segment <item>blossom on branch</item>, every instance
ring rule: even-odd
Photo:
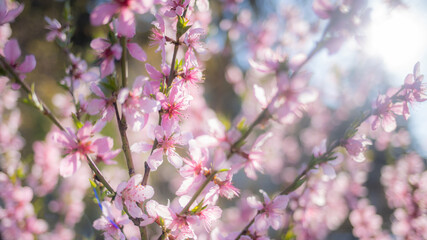
[[[17,61],[20,56],[21,56],[21,50],[18,43],[16,39],[10,39],[5,45],[3,52],[3,54],[7,63],[16,71],[21,79],[25,79],[25,73],[28,73],[34,70],[36,65],[36,61],[34,55],[26,55],[24,60],[20,65]]]
[[[250,207],[262,212],[256,216],[254,225],[257,232],[265,232],[270,226],[277,231],[283,224],[283,215],[285,214],[285,210],[287,206],[289,201],[289,197],[285,195],[280,195],[271,200],[267,194],[267,193],[262,190],[260,190],[264,197],[264,202],[257,200],[255,196],[248,197],[247,200]]]
[[[114,71],[114,59],[119,60],[121,59],[122,52],[123,50],[120,44],[116,43],[112,45],[107,39],[99,38],[95,38],[97,39],[92,40],[90,46],[95,50],[99,57],[102,62],[101,63],[100,69],[101,73],[101,78],[103,78],[113,73]]]
[[[13,9],[9,9],[8,7],[7,0],[0,0],[0,25],[7,24],[5,23],[13,22],[18,15],[23,11],[24,7],[24,5],[22,4],[16,4]]]
[[[123,182],[118,185],[116,192],[116,196],[114,200],[115,205],[119,210],[123,210],[123,204],[125,205],[128,211],[132,217],[137,218],[141,218],[145,216],[142,211],[138,204],[142,204],[145,200],[152,198],[154,194],[154,189],[150,186],[145,186],[141,185],[143,177],[141,174],[136,174],[127,181],[129,182]]]
[[[98,26],[101,25],[106,24],[110,21],[114,14],[118,14],[117,32],[119,35],[131,38],[135,35],[135,28],[136,26],[134,13],[142,14],[147,12],[151,8],[153,4],[153,0],[114,0],[110,3],[105,3],[101,4],[95,8],[91,14],[90,18],[92,25]]]
[[[68,177],[74,174],[80,167],[82,160],[86,159],[86,155],[94,155],[98,161],[106,162],[104,163],[109,164],[116,163],[110,160],[117,156],[120,150],[116,150],[112,151],[113,141],[110,137],[106,137],[94,139],[93,135],[99,130],[93,127],[91,123],[87,122],[75,133],[69,128],[64,132],[55,132],[53,135],[53,140],[64,147],[66,156],[60,161],[60,175],[64,177]]]

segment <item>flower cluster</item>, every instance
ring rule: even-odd
[[[418,62],[399,88],[392,88],[376,96],[369,95],[372,76],[366,77],[357,71],[343,70],[334,64],[321,67],[331,75],[322,75],[322,87],[316,86],[318,66],[307,64],[323,50],[336,54],[351,35],[359,39],[363,28],[369,21],[368,1],[348,0],[344,1],[314,0],[311,6],[315,15],[328,22],[325,26],[309,22],[297,6],[274,4],[278,8],[264,20],[257,1],[224,0],[219,3],[205,0],[108,0],[91,7],[90,22],[96,30],[88,52],[73,46],[74,24],[71,1],[64,5],[64,22],[46,16],[47,41],[54,42],[64,54],[63,77],[57,83],[67,91],[53,96],[53,112],[37,94],[39,83],[26,84],[36,66],[35,56],[22,54],[17,38],[10,38],[10,25],[25,7],[7,0],[0,0],[0,132],[0,239],[73,239],[81,237],[81,224],[88,231],[87,219],[92,219],[93,235],[102,235],[104,239],[271,239],[325,239],[346,222],[353,226],[348,234],[361,239],[427,239],[427,173],[423,159],[409,150],[409,134],[398,126],[399,117],[408,121],[412,106],[427,100],[427,90]],[[24,139],[18,131],[22,118],[17,103],[20,91],[25,92],[21,100],[41,113],[54,123],[44,141],[33,142],[33,154],[28,155]],[[369,181],[384,154],[387,161],[380,176],[388,206],[393,211],[389,230],[384,229],[382,210],[367,199],[379,199],[369,188]],[[331,78],[345,88],[356,80],[361,87],[335,93],[340,101],[329,104],[326,99],[334,84],[323,84]],[[223,76],[230,86],[221,97],[204,87],[220,81]],[[139,40],[143,36],[157,51],[144,50]],[[225,105],[232,113],[210,108],[211,104]],[[241,99],[236,106],[225,96]],[[256,188],[262,194],[262,201],[254,193]],[[357,116],[354,110],[363,108]]]

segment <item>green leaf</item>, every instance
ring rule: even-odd
[[[289,189],[288,193],[289,191],[289,193],[294,191],[300,187],[306,180],[308,178],[302,177],[304,178],[299,179],[294,185],[291,189]]]
[[[64,5],[63,15],[64,19],[68,22],[71,22],[72,21],[72,17],[71,10],[70,1],[68,1],[70,0],[66,1]]]
[[[97,185],[93,180],[89,179],[90,183],[93,188],[96,188],[97,186]]]
[[[296,238],[296,236],[294,232],[293,231],[293,227],[290,227],[289,229],[284,236],[281,237],[282,240],[295,240]]]
[[[29,97],[29,100],[33,103],[34,107],[35,107],[41,111],[43,111],[43,107],[38,98],[35,92],[35,87],[34,83],[32,84],[31,85],[31,92],[28,97]]]
[[[109,31],[108,36],[108,38],[111,43],[111,45],[113,45],[118,42],[118,40],[114,32],[113,31]]]
[[[178,16],[177,27],[177,39],[178,39],[190,29],[192,25],[187,25],[189,21],[189,20],[184,17],[180,16]]]
[[[204,200],[203,200],[199,202],[197,206],[194,207],[191,211],[192,214],[196,214],[200,212],[206,208],[208,206],[203,206],[204,202]]]
[[[216,171],[217,173],[230,171],[230,169],[221,169]]]
[[[239,123],[238,123],[236,127],[237,127],[238,130],[242,133],[246,132],[248,127],[247,127],[245,123],[246,121],[246,119],[244,118],[242,118]]]
[[[81,129],[79,128],[83,127],[83,124],[77,117],[73,112],[72,115],[73,121],[77,129]]]

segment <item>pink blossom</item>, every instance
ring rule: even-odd
[[[64,147],[66,156],[61,160],[60,167],[60,175],[64,177],[68,177],[74,174],[80,167],[81,161],[85,159],[86,155],[90,155],[92,154],[96,156],[96,160],[105,162],[106,164],[110,164],[114,163],[111,159],[117,156],[120,150],[111,151],[111,147],[113,146],[113,140],[108,137],[98,138],[94,141],[93,136],[97,130],[87,121],[82,128],[80,128],[75,134],[70,128],[65,132],[54,133],[53,138],[55,141]]]
[[[61,25],[57,19],[50,19],[49,17],[45,16],[45,20],[48,24],[45,28],[49,30],[49,32],[46,37],[46,40],[50,42],[50,41],[54,41],[57,37],[60,41],[64,42],[66,41],[66,37],[65,28],[61,26]]]
[[[99,113],[101,114],[101,118],[99,121],[109,122],[114,116],[115,115],[115,111],[112,98],[107,98],[99,87],[94,83],[91,84],[91,89],[94,94],[100,98],[92,99],[89,103],[88,101],[87,112],[91,115],[95,115]]]
[[[157,99],[160,103],[162,108],[162,121],[179,121],[179,117],[181,116],[182,112],[188,108],[191,100],[193,99],[191,95],[188,94],[183,87],[173,86],[168,96],[166,96],[162,93],[159,92],[157,95]]]
[[[146,61],[147,57],[146,53],[145,52],[137,43],[133,43],[129,41],[128,41],[126,45],[129,52],[132,57],[139,61]]]
[[[23,11],[24,7],[24,5],[22,4],[16,4],[13,9],[8,9],[7,2],[7,0],[0,0],[0,25],[2,25],[6,23],[13,22],[18,15]]]
[[[413,74],[408,74],[405,79],[404,87],[400,95],[402,95],[404,100],[403,105],[403,115],[407,121],[409,117],[409,105],[415,102],[422,102],[427,100],[427,89],[425,83],[423,83],[424,76],[420,74],[420,63],[418,62],[414,67]]]
[[[365,157],[363,153],[368,149],[368,145],[372,145],[372,143],[368,138],[367,140],[365,135],[357,135],[352,138],[346,140],[346,142],[344,146],[349,154],[350,154],[355,161],[360,162],[364,161]]]
[[[285,210],[287,206],[289,201],[289,197],[285,195],[280,195],[271,200],[268,196],[264,191],[260,190],[264,197],[264,202],[259,201],[253,196],[247,198],[248,203],[251,207],[256,209],[262,212],[256,216],[254,225],[257,232],[265,232],[270,226],[277,231],[283,224],[283,215],[285,214]]]
[[[134,81],[133,86],[131,90],[125,88],[120,91],[117,98],[117,102],[121,104],[123,108],[123,112],[126,118],[127,122],[133,131],[139,131],[144,128],[148,120],[149,113],[156,112],[160,111],[160,104],[159,102],[144,94],[144,89],[151,86],[149,84],[148,78],[142,76],[138,76]]]
[[[114,71],[114,59],[118,60],[121,58],[122,50],[120,44],[116,43],[113,45],[106,39],[101,38],[97,38],[93,40],[92,41],[90,45],[97,53],[102,62],[100,67],[101,73],[101,78],[103,78],[113,73]]]
[[[184,84],[189,84],[193,85],[199,83],[201,83],[203,80],[203,71],[200,67],[196,65],[192,65],[190,61],[186,61],[183,67],[183,71],[178,75],[178,82]]]
[[[161,72],[148,63],[146,63],[145,66],[146,70],[149,75],[150,78],[159,82],[160,83],[162,83],[168,79],[170,68],[165,65],[162,65],[162,67]]]
[[[294,78],[293,77],[292,82],[287,75],[283,73],[279,75],[277,83],[278,91],[272,102],[269,106],[269,112],[277,115],[281,122],[286,123],[290,123],[294,121],[298,118],[302,117],[303,111],[308,103],[313,102],[317,97],[317,92],[307,86],[307,76],[302,75]]]
[[[169,122],[162,122],[161,126],[156,126],[154,130],[155,137],[158,143],[156,149],[154,149],[147,161],[147,162],[150,167],[151,171],[155,171],[162,164],[163,160],[163,155],[167,155],[166,156],[168,160],[174,167],[179,168],[181,167],[183,162],[182,158],[176,151],[176,146],[182,146],[186,145],[191,138],[191,134],[183,135],[179,132],[179,127],[177,123]],[[130,148],[134,152],[142,152],[146,151],[152,147],[144,143],[136,143]]]
[[[151,198],[154,194],[154,189],[150,186],[145,186],[141,185],[143,177],[141,174],[136,174],[127,181],[129,182],[123,182],[118,185],[115,198],[114,203],[118,210],[123,210],[123,202],[131,216],[135,218],[140,218],[144,216],[141,208],[138,207],[137,203],[142,203],[146,200]]]
[[[245,172],[248,178],[255,180],[257,179],[257,176],[256,171],[263,173],[263,169],[262,164],[264,156],[264,152],[261,148],[268,139],[268,138],[272,137],[273,133],[269,132],[259,136],[256,140],[250,152],[249,153],[243,152],[243,151],[239,153],[239,157],[243,157],[244,162],[240,164],[239,164],[235,167],[238,168],[244,167]]]
[[[180,173],[185,179],[177,191],[176,194],[180,196],[186,194],[192,190],[197,188],[206,178],[205,176],[209,171],[208,167],[209,153],[206,148],[200,148],[195,140],[192,140],[188,142],[190,146],[189,149],[189,153],[190,159],[184,158],[183,157],[183,161],[187,164],[180,169]]]
[[[194,222],[196,222],[200,221],[207,232],[210,232],[212,228],[213,223],[218,220],[221,216],[222,212],[221,208],[217,206],[208,206],[196,214],[197,218],[196,220],[196,217],[192,217],[194,218]]]
[[[29,185],[35,190],[35,193],[39,196],[44,196],[49,193],[53,191],[56,185],[57,185],[59,172],[58,165],[61,159],[61,155],[60,150],[56,143],[53,140],[52,135],[55,133],[52,130],[47,136],[45,142],[38,141],[33,144],[34,156],[34,160],[35,164],[32,166],[31,177],[36,178],[33,180],[39,180]]]
[[[214,183],[215,185],[209,189],[208,193],[206,195],[206,202],[215,203],[218,199],[219,196],[224,197],[228,199],[232,199],[240,194],[240,190],[233,185],[232,180],[233,175],[232,172],[228,172],[226,177],[224,181],[218,177],[214,177]]]
[[[159,203],[154,200],[150,200],[146,202],[146,208],[148,216],[146,224],[147,223],[157,221],[160,217],[164,219],[170,219],[170,216],[169,207],[164,205],[159,204]]]
[[[36,61],[34,55],[26,55],[24,61],[20,64],[19,65],[17,61],[20,56],[21,56],[21,52],[20,48],[16,39],[10,39],[5,45],[3,54],[7,63],[18,73],[21,79],[25,79],[25,73],[27,73],[33,71],[36,65]]]
[[[0,172],[0,189],[3,189],[0,193],[0,200],[2,204],[0,208],[0,238],[7,240],[18,239],[33,239],[33,235],[38,235],[47,231],[48,227],[47,223],[41,219],[37,219],[33,206],[31,202],[33,198],[33,191],[28,187],[21,186],[19,181],[13,183],[5,173]]]
[[[103,216],[93,222],[93,226],[96,230],[103,231],[104,238],[109,240],[118,239],[122,240],[126,239],[120,228],[127,224],[131,222],[126,215],[122,215],[122,212],[112,206],[110,202],[104,201],[102,204],[102,210]]]
[[[392,103],[392,101],[389,96],[385,95],[379,95],[376,101],[373,105],[374,113],[372,119],[372,130],[376,130],[380,124],[386,132],[390,132],[396,129],[396,124],[395,115],[398,114],[398,115],[402,114],[402,104],[396,104]]]
[[[187,46],[188,48],[185,55],[185,61],[187,62],[191,62],[193,66],[197,66],[198,64],[197,59],[195,55],[195,52],[199,52],[199,53],[203,52],[204,48],[200,40],[201,36],[204,34],[204,30],[201,28],[191,28],[185,35],[184,42]]]
[[[174,212],[172,209],[169,209],[171,218],[172,220],[168,226],[169,229],[175,233],[176,239],[183,239],[181,240],[188,239],[196,239],[197,237],[195,234],[190,222],[191,220],[190,218],[184,215],[183,216]]]
[[[156,21],[153,22],[154,27],[155,26],[152,30],[152,34],[150,37],[151,41],[150,45],[158,45],[158,47],[156,50],[156,52],[160,50],[161,50],[162,61],[162,65],[166,65],[166,48],[165,50],[166,42],[166,31],[164,19],[158,14],[156,14]]]
[[[72,54],[69,54],[70,61],[71,63],[66,69],[67,76],[63,79],[63,84],[70,88],[71,89],[77,89],[82,81],[85,82],[92,82],[99,78],[99,75],[93,72],[88,71],[88,67],[86,61]]]
[[[358,204],[357,209],[353,210],[350,214],[349,219],[353,227],[353,233],[356,237],[368,239],[375,236],[379,232],[381,232],[382,219],[381,216],[377,215],[375,207],[370,205],[364,201],[360,201]]]
[[[323,19],[327,19],[330,18],[335,8],[331,3],[330,0],[314,0],[313,3],[312,7],[314,12],[321,18]]]
[[[278,70],[281,63],[284,62],[286,56],[277,52],[275,52],[271,49],[269,48],[264,51],[260,58],[256,61],[253,58],[249,59],[249,63],[251,67],[261,72],[269,73]]]
[[[342,158],[339,154],[334,160],[329,160],[325,162],[321,162],[318,166],[322,169],[323,175],[324,173],[326,177],[330,179],[334,179],[336,177],[336,173],[334,167],[342,162]],[[326,153],[327,149],[326,143],[326,139],[324,139],[319,146],[314,147],[313,152],[313,156],[316,158],[321,158],[325,156],[322,156]]]
[[[114,0],[110,3],[105,3],[101,4],[94,9],[90,17],[92,25],[96,26],[106,24],[110,21],[114,14],[118,13],[117,33],[121,36],[132,38],[135,34],[135,19],[134,12],[140,14],[146,13],[152,6],[154,0]]]
[[[170,17],[182,16],[184,12],[190,1],[191,0],[167,0],[165,7],[169,9],[164,13],[165,16]]]

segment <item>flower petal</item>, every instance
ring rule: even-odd
[[[129,43],[128,42],[127,47],[131,56],[136,59],[140,61],[146,61],[147,57],[145,52],[144,51],[138,44],[134,43]]]
[[[14,64],[21,54],[21,51],[18,43],[16,39],[11,39],[5,44],[4,49],[4,55],[9,64]]]
[[[21,72],[22,73],[26,73],[30,72],[34,70],[36,66],[36,61],[34,55],[27,55],[22,63],[17,67],[17,71]]]
[[[118,10],[119,10],[119,5],[115,3],[106,3],[98,6],[93,10],[90,17],[91,23],[92,25],[97,26],[105,24],[107,24],[110,20],[114,13]]]

